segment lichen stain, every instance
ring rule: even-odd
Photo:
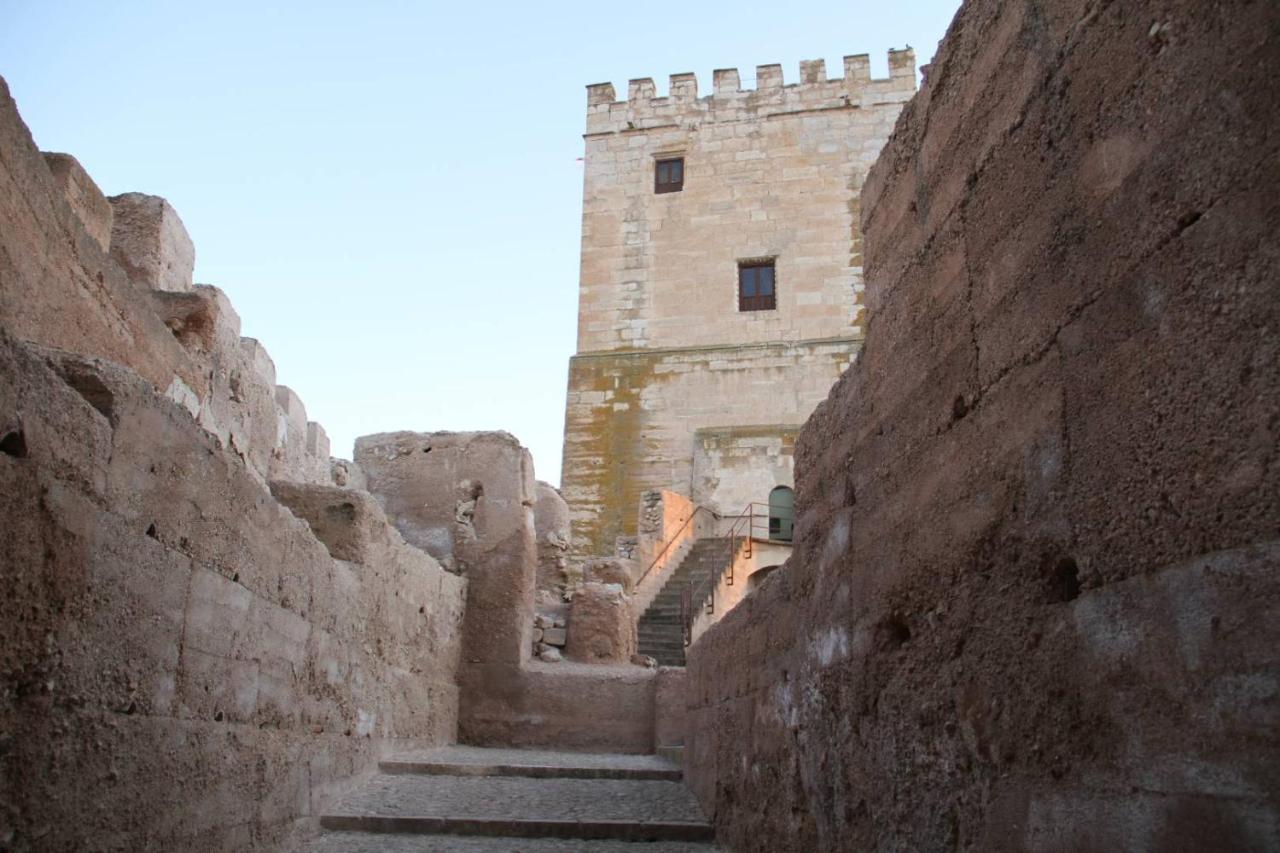
[[[661,354],[627,353],[576,358],[571,361],[569,385],[572,393],[597,392],[606,398],[601,404],[570,404],[566,414],[563,484],[566,490],[582,496],[578,503],[591,513],[573,518],[571,554],[581,557],[611,554],[618,536],[634,536],[637,532],[637,511],[642,491],[653,486],[642,477],[643,459],[651,443],[644,438],[651,419],[640,399],[647,389],[669,380],[671,374],[659,374],[654,368],[668,356]]]

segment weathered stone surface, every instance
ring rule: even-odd
[[[583,578],[587,583],[610,584],[620,586],[628,594],[632,592],[637,568],[633,560],[615,557],[591,559],[585,563],[583,570]]]
[[[113,211],[110,254],[124,269],[133,283],[141,287],[166,291],[187,291],[191,289],[195,257],[194,246],[178,214],[164,198],[140,193],[126,193],[109,198]]]
[[[73,211],[19,116],[6,84],[0,81],[0,194],[0,313],[5,329],[15,338],[110,360],[129,367],[163,391],[177,378],[199,395],[208,393],[206,374],[187,355],[153,310],[149,294],[131,286],[122,267],[110,258]]]
[[[0,561],[20,592],[0,605],[6,661],[2,709],[10,742],[0,780],[7,829],[16,848],[79,849],[106,839],[152,839],[171,848],[245,849],[239,828],[249,823],[261,845],[274,844],[325,800],[325,773],[308,774],[303,754],[335,761],[334,778],[348,777],[371,765],[386,739],[412,737],[444,742],[453,738],[463,583],[417,556],[387,553],[368,562],[376,571],[348,574],[298,521],[266,494],[237,457],[223,449],[188,416],[124,368],[61,353],[36,353],[0,335],[0,422],[22,435],[23,453],[0,453],[7,532]],[[43,684],[47,702],[23,700],[28,684]],[[82,812],[84,797],[111,807]],[[26,768],[45,767],[35,778]]]
[[[331,484],[329,447],[327,438],[318,424],[308,421],[305,406],[299,396],[287,386],[276,385],[274,391],[277,420],[277,431],[270,464],[270,476],[272,480],[321,484]]]
[[[371,490],[384,503],[388,516],[407,541],[432,554],[445,565],[463,573],[489,555],[487,550],[496,542],[520,543],[527,536],[531,546],[534,533],[532,510],[536,500],[532,460],[514,437],[506,433],[399,432],[360,437],[355,444],[355,460],[367,476]],[[518,595],[520,584],[502,582],[511,595]]]
[[[654,735],[655,751],[665,747],[675,747],[684,745],[687,732],[687,703],[688,687],[686,671],[684,667],[662,667],[658,672],[657,681],[655,685],[655,731]]]
[[[195,285],[192,290],[184,292],[153,291],[150,295],[154,310],[207,381],[207,391],[201,396],[180,384],[171,387],[170,397],[186,406],[202,427],[215,436],[223,446],[233,450],[244,459],[254,475],[265,482],[271,473],[271,462],[279,427],[279,420],[274,400],[274,367],[254,340],[255,348],[246,348],[240,335],[240,318],[224,292],[210,285]],[[270,382],[263,379],[264,371],[271,374]]]
[[[330,458],[331,479],[335,485],[345,488],[366,491],[368,486],[367,479],[358,465],[352,461],[338,458]]]
[[[567,554],[569,546],[570,526],[568,506],[557,489],[542,480],[535,483],[536,499],[534,509],[538,556],[537,590],[561,593],[576,582],[577,578],[571,577]]]
[[[370,525],[360,565],[337,559],[265,489],[254,455],[237,446],[236,431],[259,423],[246,394],[260,385],[271,409],[266,421],[274,438],[276,418],[264,361],[242,346],[234,312],[213,287],[163,294],[136,291],[71,209],[0,84],[0,491],[5,533],[0,538],[0,778],[0,847],[16,850],[149,849],[226,851],[280,849],[289,835],[402,738],[442,743],[455,738],[464,583],[385,530],[390,545],[379,550]]]
[[[393,533],[378,502],[370,494],[331,486],[323,486],[275,481],[270,484],[272,494],[296,516],[307,522],[313,532],[334,558],[360,563],[366,562],[375,553],[400,541]]]
[[[370,489],[383,505],[388,517],[407,542],[421,548],[467,578],[467,612],[462,641],[460,736],[467,742],[482,745],[508,743],[509,723],[520,715],[513,693],[521,667],[531,659],[537,557],[533,508],[536,498],[532,458],[514,437],[506,433],[399,432],[360,437],[355,443],[356,462],[367,475]]]
[[[566,651],[570,659],[591,663],[609,663],[626,664],[637,651],[635,619],[629,598],[620,584],[588,582],[576,589],[571,603]]]
[[[498,664],[485,665],[480,680],[490,688],[473,694],[473,700],[460,708],[460,743],[542,749],[547,748],[590,752],[653,753],[654,747],[655,691],[658,671],[629,665],[615,666],[564,661],[555,663],[532,661],[521,667]]]
[[[1275,254],[1280,55],[1268,35],[1280,27],[1280,7],[1246,3],[1045,4],[973,0],[965,5],[863,190],[870,328],[862,354],[805,426],[797,442],[797,544],[791,560],[690,649],[688,776],[732,850],[1270,850],[1277,836],[1280,746],[1274,721],[1274,685],[1280,677],[1279,469],[1273,462],[1280,397],[1280,317]]]
[[[80,221],[86,232],[104,252],[109,250],[112,230],[113,208],[105,196],[76,159],[67,153],[42,152],[45,162],[70,209]]]

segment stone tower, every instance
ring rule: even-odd
[[[791,486],[793,436],[856,354],[863,334],[859,193],[864,177],[891,133],[900,108],[916,92],[915,54],[909,49],[889,52],[890,78],[872,79],[867,55],[845,57],[843,75],[829,80],[822,60],[801,63],[799,83],[785,86],[780,65],[758,66],[756,90],[742,90],[736,68],[715,71],[713,94],[699,99],[693,74],[671,75],[669,97],[657,97],[652,79],[631,80],[627,101],[616,101],[612,84],[589,85],[577,350],[569,365],[562,491],[571,509],[575,556],[613,553],[617,537],[634,535],[640,494],[646,489],[669,488],[721,513],[738,513],[750,501],[766,501],[774,486]]]

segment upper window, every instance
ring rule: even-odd
[[[655,176],[655,193],[664,193],[681,191],[683,187],[684,165],[683,157],[660,159],[656,161]]]
[[[773,261],[743,263],[739,264],[739,311],[772,310],[776,309],[775,266]]]

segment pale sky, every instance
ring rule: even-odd
[[[713,68],[737,67],[750,89],[756,65],[782,63],[786,83],[797,82],[799,60],[824,58],[830,75],[840,75],[844,54],[870,53],[874,76],[887,76],[886,50],[911,44],[921,65],[929,61],[959,1],[773,3],[549,3],[109,2],[0,0],[0,70],[40,148],[76,155],[107,195],[136,190],[167,197],[180,213],[197,247],[196,281],[226,290],[242,318],[242,334],[261,339],[277,365],[278,381],[293,388],[332,438],[334,455],[349,457],[355,436],[398,429],[508,429],[533,451],[538,477],[558,484],[568,359],[575,347],[585,84],[612,80],[621,98],[631,77],[653,77],[662,96],[670,74],[694,71],[702,94],[710,93]]]

